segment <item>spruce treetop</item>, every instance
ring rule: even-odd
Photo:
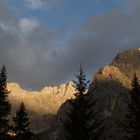
[[[76,97],[81,96],[84,94],[87,88],[90,81],[86,79],[86,76],[83,70],[83,68],[81,62],[78,71],[77,69],[78,73],[79,74],[74,74],[77,79],[77,81],[75,80],[73,80],[74,85],[73,85],[77,91],[77,93],[75,95]]]

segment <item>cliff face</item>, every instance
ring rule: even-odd
[[[127,94],[129,90],[131,87],[131,80],[126,75],[121,72],[119,68],[111,65],[109,65],[99,70],[96,74],[93,79],[93,81],[88,92],[95,94],[98,96],[99,100],[98,106],[103,110],[106,117],[110,117],[113,115],[117,108],[118,101],[123,103],[120,104],[123,106],[124,106],[124,102],[119,99],[120,98],[122,93]]]

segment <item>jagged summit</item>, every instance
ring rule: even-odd
[[[93,79],[93,82],[96,86],[97,82],[98,84],[104,81],[111,81],[111,80],[119,82],[125,87],[130,88],[132,78],[135,72],[140,80],[140,48],[134,48],[136,49],[132,49],[118,53],[114,59],[113,59],[112,63],[108,65],[103,68],[100,69],[95,75]]]
[[[67,95],[68,91],[67,93],[67,89],[71,89],[72,88],[73,90],[73,85],[72,87],[73,83],[71,82],[64,84],[62,84],[58,86],[50,87],[45,87],[39,91],[26,90],[22,88],[19,84],[14,82],[15,83],[8,83],[7,85],[9,90],[13,92],[11,93],[14,94],[18,92],[22,94],[23,93],[27,93],[28,95],[28,93],[32,94],[36,93],[41,94],[45,93],[43,94],[47,94],[50,95],[48,94],[52,95],[58,93],[62,94]]]
[[[10,87],[12,89],[21,89],[20,85],[17,83],[9,83],[7,84],[9,88]]]
[[[140,48],[134,48],[136,49],[132,49],[125,51],[121,52],[118,54],[117,55],[113,61],[110,65],[114,66],[119,68],[121,72],[131,79],[132,79],[132,77],[134,73],[135,72],[140,79]]]

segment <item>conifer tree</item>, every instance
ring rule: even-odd
[[[85,140],[99,140],[101,137],[104,131],[104,127],[103,122],[104,124],[104,119],[103,115],[100,110],[95,107],[97,107],[96,104],[98,100],[97,99],[96,97],[95,99],[95,95],[90,93],[88,93],[84,96],[86,96],[86,106],[85,111],[86,109],[85,120],[85,125],[86,135]]]
[[[30,123],[27,111],[26,110],[24,103],[22,102],[19,107],[17,111],[16,110],[16,115],[17,116],[13,117],[13,120],[15,124],[15,130],[17,134],[24,134],[29,131],[29,125]]]
[[[0,71],[0,139],[3,139],[4,140],[4,135],[5,137],[9,128],[8,121],[9,123],[8,115],[10,115],[11,107],[11,106],[8,100],[8,96],[10,92],[7,89],[7,77],[6,68],[7,67],[3,66]]]
[[[135,73],[134,76],[134,77],[132,81],[132,88],[130,92],[130,100],[128,104],[128,112],[126,116],[126,120],[124,122],[124,127],[125,125],[124,129],[128,135],[124,138],[127,140],[139,140],[140,138],[140,87],[138,79]]]
[[[94,130],[98,128],[98,126],[97,126],[99,123],[97,116],[98,113],[96,112],[95,111],[93,107],[95,106],[96,101],[91,102],[92,99],[86,97],[90,95],[85,95],[89,81],[86,80],[86,76],[84,73],[82,66],[80,64],[79,71],[78,69],[79,74],[75,75],[77,79],[77,81],[73,80],[74,86],[77,92],[75,95],[75,99],[70,100],[68,101],[71,106],[71,110],[70,113],[67,114],[68,116],[67,120],[65,120],[61,119],[62,124],[66,133],[66,139],[69,140],[91,140],[95,138],[96,137],[96,140],[97,140],[97,136],[98,134],[95,136]],[[97,134],[97,131],[96,132]]]

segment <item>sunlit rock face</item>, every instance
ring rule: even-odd
[[[9,83],[7,86],[9,91],[11,91],[11,93],[9,95],[9,99],[12,105],[12,115],[14,115],[16,110],[21,102],[24,102],[29,113],[31,120],[31,129],[36,132],[40,132],[47,129],[49,126],[51,121],[55,120],[56,114],[60,106],[68,99],[72,98],[75,91],[74,86],[73,88],[71,81],[70,83],[59,85],[61,86],[55,87],[46,87],[40,91],[39,92],[35,91],[27,91],[23,89],[16,83]]]

